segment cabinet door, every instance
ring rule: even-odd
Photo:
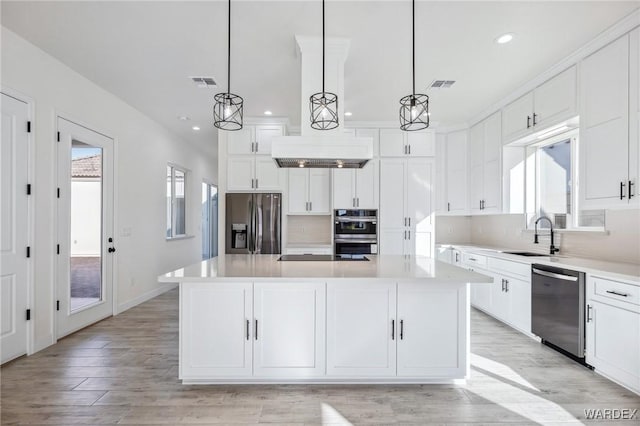
[[[405,135],[403,131],[398,129],[380,129],[380,156],[385,157],[399,157],[405,155]]]
[[[408,154],[413,157],[431,157],[435,156],[435,132],[430,130],[425,131],[413,132],[407,132],[406,137],[406,142],[408,146]]]
[[[282,126],[276,125],[258,125],[255,129],[255,140],[257,149],[256,154],[271,155],[271,141],[274,136],[284,136],[284,130]]]
[[[330,169],[309,169],[309,192],[308,199],[310,203],[310,211],[314,213],[331,213],[331,188]]]
[[[601,49],[585,59],[581,65],[580,92],[582,104],[580,122],[581,131],[580,148],[580,176],[581,208],[595,208],[627,204],[628,200],[624,197],[627,187],[621,188],[621,184],[628,184],[629,137],[629,37],[626,35]]]
[[[355,136],[358,137],[371,137],[373,140],[373,156],[377,158],[380,154],[380,138],[379,129],[356,129]]]
[[[228,167],[227,168],[227,184],[228,190],[234,191],[237,190],[253,190],[254,175],[255,167],[255,158],[252,156],[240,156],[236,157],[228,157],[227,160]]]
[[[381,228],[397,228],[406,226],[405,202],[406,184],[406,160],[402,159],[382,159],[380,162],[380,205],[379,216]]]
[[[352,169],[333,169],[333,179],[332,183],[333,191],[333,209],[351,209],[356,207],[355,199],[355,177],[356,171]]]
[[[452,132],[447,136],[446,147],[446,203],[445,210],[452,213],[462,213],[466,211],[467,207],[467,131]]]
[[[530,92],[503,108],[502,113],[502,140],[505,144],[518,139],[530,133],[533,128],[533,112],[534,108],[533,101],[533,92]]]
[[[407,214],[409,221],[408,225],[417,232],[431,232],[433,229],[433,187],[434,165],[433,160],[427,159],[411,159],[407,161],[407,186],[405,198],[406,198]]]
[[[640,391],[640,314],[599,302],[588,300],[589,319],[586,324],[586,362],[603,374],[629,386],[637,392]]]
[[[283,174],[286,172],[282,169],[278,168],[274,161],[271,157],[263,156],[255,156],[255,166],[256,188],[261,191],[281,191],[283,186]]]
[[[257,326],[254,336],[254,376],[293,377],[298,378],[320,376],[325,374],[325,348],[324,344],[325,330],[325,283],[254,283],[254,316]]]
[[[483,206],[483,212],[499,212],[501,208],[502,178],[501,159],[502,144],[501,141],[501,118],[500,113],[495,113],[484,121],[484,142],[483,157],[484,159],[482,180],[483,190],[482,189],[484,203]]]
[[[426,231],[416,232],[414,227],[408,229],[407,238],[405,245],[405,254],[409,255],[433,257],[434,249],[434,233],[431,231]]]
[[[483,187],[484,171],[482,165],[475,165],[470,168],[468,177],[469,191],[468,195],[469,197],[469,206],[472,213],[481,213],[481,202],[484,196],[483,191]]]
[[[397,342],[397,375],[404,377],[433,376],[452,376],[466,369],[465,355],[466,321],[460,322],[459,313],[465,311],[466,297],[466,286],[450,286],[442,285],[426,286],[422,284],[402,284],[398,285]]]
[[[327,286],[327,376],[370,377],[388,377],[396,375],[396,345],[392,337],[392,322],[395,318],[396,300],[396,284],[364,282],[347,284],[329,282]]]
[[[364,168],[355,170],[355,185],[356,207],[363,209],[378,209],[378,195],[379,191],[378,178],[378,160],[370,160],[365,166]]]
[[[577,115],[577,67],[573,66],[552,78],[534,90],[535,124],[536,130],[541,130]]]
[[[633,184],[631,188],[632,194],[631,203],[636,204],[640,203],[640,28],[637,28],[630,33],[630,77],[629,81],[630,85],[630,107],[629,128],[629,179]]]
[[[499,161],[501,157],[502,146],[501,127],[502,122],[500,112],[493,114],[483,121],[484,127],[483,149],[482,154],[484,163],[495,161]]]
[[[491,310],[491,298],[493,290],[493,284],[483,283],[478,283],[476,284],[471,284],[472,300],[473,305],[485,311],[490,312]],[[486,272],[482,271],[476,271],[480,273],[486,274]]]
[[[405,255],[405,246],[407,235],[407,228],[379,228],[378,235],[379,233],[379,246],[378,248],[379,254],[386,255]]]
[[[252,317],[252,283],[181,283],[180,334],[180,377],[187,380],[191,378],[196,379],[222,377],[248,377],[252,375],[252,344],[247,329]]]
[[[255,127],[251,126],[246,126],[237,131],[226,132],[227,142],[227,152],[229,155],[242,154],[252,154],[254,146],[252,142],[255,142]]]
[[[515,327],[527,333],[531,333],[531,283],[527,281],[504,277],[507,281],[506,287],[509,304],[508,322]]]
[[[308,211],[309,169],[302,169],[290,168],[288,171],[288,214],[306,214]]]
[[[485,272],[485,275],[491,276],[493,279],[493,283],[489,284],[491,289],[491,303],[489,311],[493,316],[508,323],[509,305],[508,293],[504,290],[506,285],[503,282],[504,277],[497,274]]]

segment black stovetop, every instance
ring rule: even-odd
[[[324,255],[302,254],[292,254],[290,255],[283,255],[277,260],[282,261],[369,261],[369,259],[363,255]]]

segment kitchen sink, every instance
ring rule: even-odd
[[[531,252],[521,251],[504,251],[501,253],[516,255],[530,257],[545,257],[550,256],[544,254]]]

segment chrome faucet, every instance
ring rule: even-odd
[[[554,246],[554,235],[553,224],[551,220],[551,219],[546,216],[540,216],[535,222],[535,232],[534,243],[538,245],[539,241],[538,236],[539,238],[538,229],[538,222],[544,219],[545,219],[549,222],[550,226],[550,254],[553,255],[558,252],[560,251],[560,249]]]

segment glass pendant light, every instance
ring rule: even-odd
[[[336,94],[325,91],[325,1],[322,0],[322,92],[316,93],[310,97],[311,127],[318,130],[331,130],[339,126],[338,115],[338,98]]]
[[[412,94],[403,97],[400,101],[400,129],[406,131],[413,131],[425,129],[429,127],[429,97],[424,94],[416,94],[415,91],[415,0],[412,0],[412,67],[413,89]]]
[[[227,92],[219,93],[215,95],[214,115],[214,126],[219,129],[224,130],[233,131],[242,129],[243,125],[243,98],[230,92],[230,65],[231,43],[231,0],[228,0],[228,81]]]

